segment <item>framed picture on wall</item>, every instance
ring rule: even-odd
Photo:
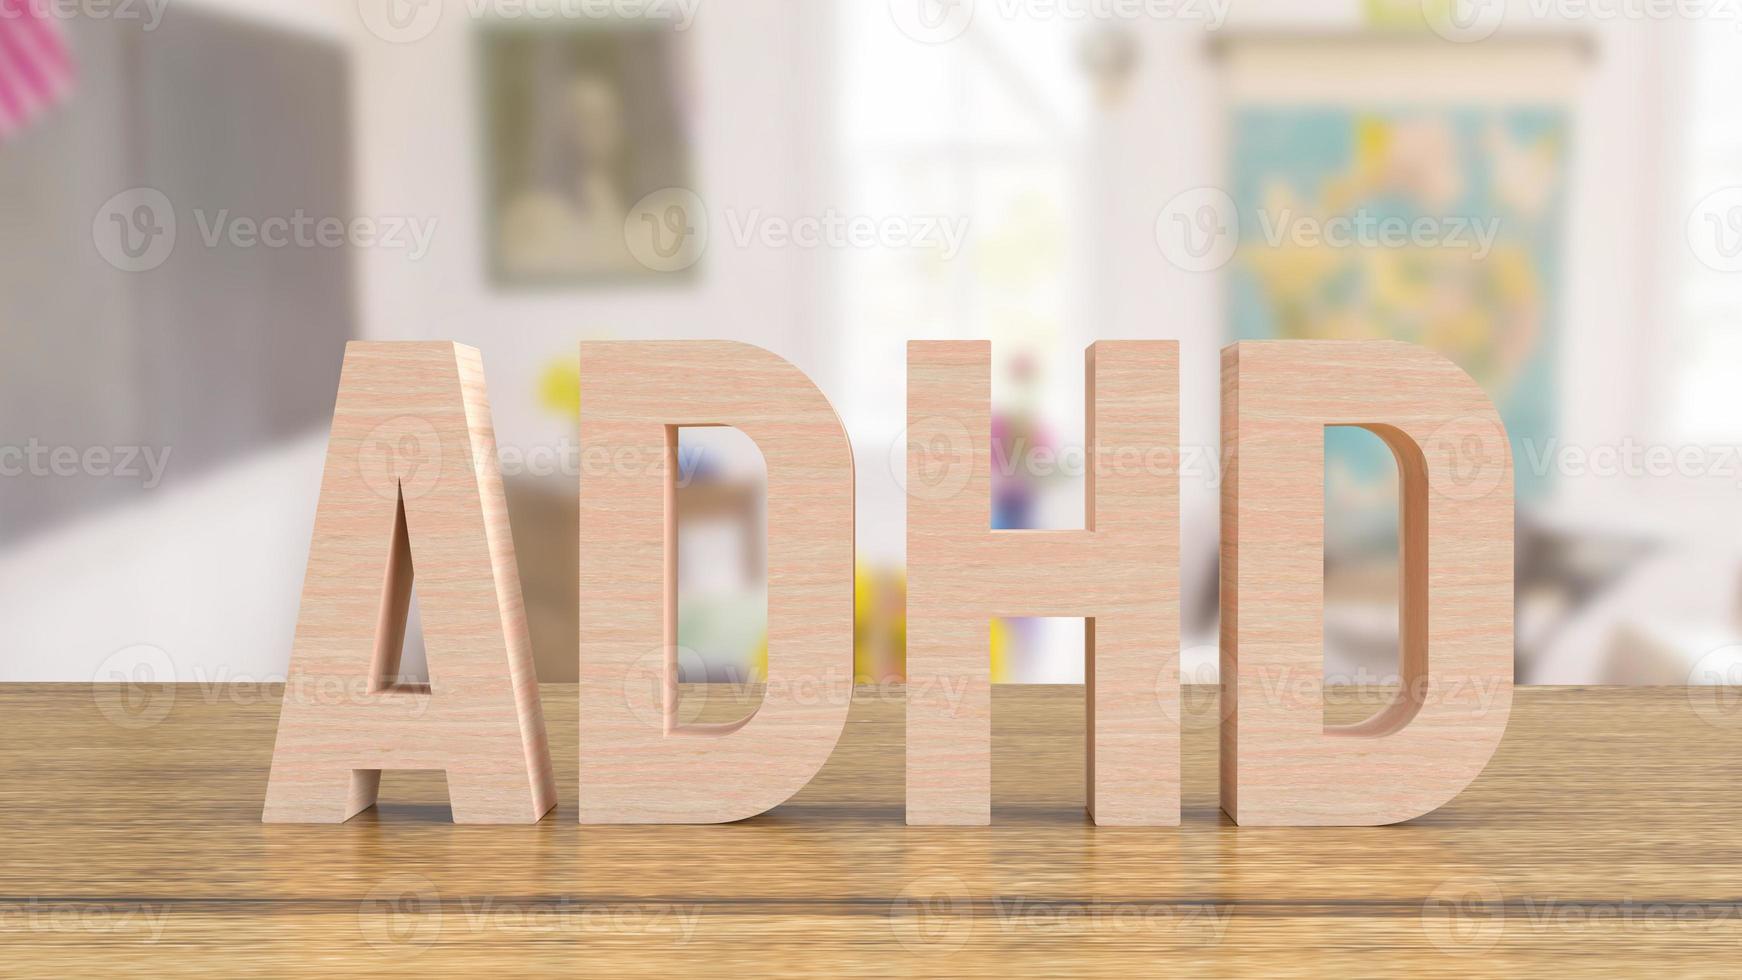
[[[487,186],[486,250],[492,281],[506,287],[583,285],[688,276],[694,272],[701,242],[691,222],[706,219],[696,211],[690,140],[690,109],[683,37],[665,25],[630,20],[576,25],[491,25],[482,30],[480,65]]]

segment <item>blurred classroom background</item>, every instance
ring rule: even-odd
[[[539,672],[549,681],[574,678],[577,340],[722,337],[766,346],[809,373],[837,408],[855,445],[857,482],[856,673],[868,682],[900,678],[903,658],[905,342],[981,337],[993,341],[996,528],[1081,527],[1082,348],[1098,338],[1172,338],[1182,342],[1184,679],[1215,679],[1218,349],[1240,338],[1401,338],[1444,352],[1486,386],[1508,423],[1518,472],[1517,675],[1521,683],[1742,683],[1742,384],[1742,30],[1719,6],[1441,0],[731,0],[67,0],[0,0],[0,448],[0,680],[87,680],[144,664],[183,682],[280,678],[287,662],[342,347],[347,339],[456,339],[483,352]],[[755,680],[766,658],[761,455],[735,429],[685,430],[679,483],[679,628],[687,679]],[[1396,671],[1396,471],[1382,445],[1359,430],[1327,430],[1326,673],[1332,680],[1382,680]],[[1083,670],[1080,620],[995,622],[990,657],[1002,682],[1079,682]],[[405,669],[422,661],[414,627]]]

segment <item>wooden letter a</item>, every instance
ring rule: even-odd
[[[446,771],[453,819],[459,823],[534,823],[555,804],[554,787],[480,356],[475,349],[445,342],[352,343],[346,349],[265,804],[266,822],[339,823],[375,803],[381,769]],[[429,665],[429,685],[396,683],[414,567]]]

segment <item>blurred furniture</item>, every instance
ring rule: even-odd
[[[1553,681],[1561,676],[1595,676],[1595,683],[1673,685],[1689,683],[1690,674],[1705,655],[1742,640],[1742,561],[1732,549],[1704,549],[1668,548],[1634,564],[1608,588],[1578,610],[1519,678],[1522,682]]]
[[[1519,683],[1623,683],[1593,657],[1610,646],[1619,619],[1628,608],[1647,613],[1657,607],[1652,599],[1629,601],[1623,598],[1624,584],[1656,560],[1653,553],[1661,549],[1654,534],[1612,522],[1543,519],[1548,512],[1540,506],[1520,511],[1515,540],[1515,575],[1517,646],[1516,678]],[[1682,683],[1686,670],[1659,683]],[[1689,595],[1704,596],[1706,591],[1697,585]]]

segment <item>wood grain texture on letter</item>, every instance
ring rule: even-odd
[[[751,345],[716,341],[585,342],[581,346],[580,613],[580,820],[585,823],[713,823],[749,818],[785,801],[807,783],[827,759],[846,723],[853,678],[854,477],[851,447],[841,423],[824,396],[801,371],[780,357]],[[763,702],[748,718],[729,725],[681,724],[677,712],[675,476],[679,427],[733,425],[758,444],[766,464],[767,671]]]
[[[1179,821],[1178,645],[1178,342],[1118,341],[1091,345],[1086,356],[1087,481],[1084,531],[991,531],[991,478],[995,465],[1022,465],[1022,460],[993,460],[990,411],[990,344],[983,342],[913,342],[909,344],[907,459],[908,530],[906,811],[908,824],[988,824],[991,818],[990,625],[993,616],[1085,617],[1086,623],[1087,807],[1102,825],[1176,825]]]
[[[555,804],[555,792],[480,356],[475,349],[445,342],[351,342],[346,348],[264,811],[266,822],[342,822],[375,802],[381,769],[446,771],[453,818],[458,823],[533,823]],[[429,671],[428,685],[396,682],[414,571]]]
[[[1480,773],[1501,740],[1510,711],[1513,674],[1513,491],[1511,451],[1504,427],[1486,394],[1457,365],[1426,349],[1396,341],[1241,342],[1222,351],[1222,435],[1225,459],[1221,545],[1222,807],[1242,825],[1377,825],[1412,819],[1445,804]],[[1393,450],[1400,476],[1400,686],[1396,698],[1363,723],[1329,727],[1322,722],[1323,650],[1324,426],[1359,426],[1374,432]]]

